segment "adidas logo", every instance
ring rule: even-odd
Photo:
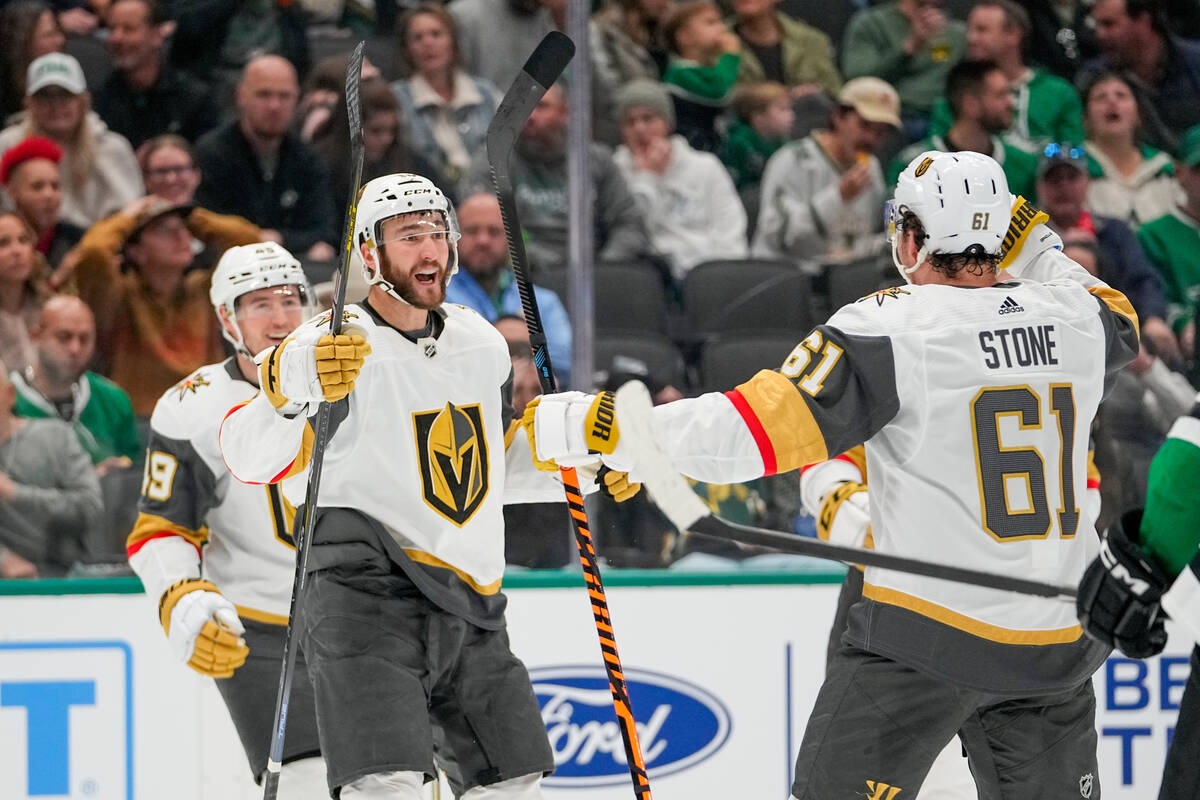
[[[1025,309],[1009,296],[1006,297],[999,309],[999,314],[1003,315],[1012,313],[1023,312]]]

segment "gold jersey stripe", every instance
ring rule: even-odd
[[[263,623],[282,626],[286,626],[289,618],[285,615],[279,615],[241,605],[235,605],[238,615],[241,617]]]
[[[737,388],[758,420],[773,447],[775,456],[775,472],[782,473],[829,458],[824,438],[812,414],[796,386],[779,372],[771,370],[762,370]]]
[[[171,521],[163,517],[142,512],[139,515],[131,532],[128,536],[126,544],[127,549],[133,548],[140,543],[165,533],[181,536],[199,549],[207,541],[209,534],[207,527],[203,527],[198,531],[192,530]]]
[[[514,418],[510,424],[504,435],[504,446],[506,451],[509,448],[517,432],[521,431],[523,426],[520,418]]]
[[[496,594],[501,588],[502,579],[498,579],[490,584],[484,585],[477,582],[472,576],[461,570],[429,553],[413,549],[404,549],[405,554],[415,562],[438,568],[450,570],[477,593],[487,596]]]
[[[1041,630],[1019,630],[1004,628],[979,621],[932,602],[892,589],[865,583],[862,595],[876,601],[905,608],[967,633],[1002,644],[1029,645],[1063,644],[1077,641],[1082,635],[1082,629],[1078,624],[1059,629]]]
[[[311,422],[305,422],[302,441],[299,453],[286,471],[274,479],[271,483],[277,483],[300,473],[306,468],[311,460],[315,435],[312,426]]]
[[[1126,317],[1131,321],[1140,336],[1140,328],[1137,314],[1130,302],[1124,294],[1108,286],[1095,286],[1087,288],[1089,292],[1104,302],[1109,309]]]

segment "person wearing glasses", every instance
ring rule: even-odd
[[[1167,322],[1168,312],[1162,280],[1149,261],[1130,228],[1119,220],[1093,213],[1087,202],[1090,182],[1086,150],[1080,145],[1052,143],[1045,147],[1038,169],[1037,192],[1039,206],[1049,215],[1049,226],[1065,238],[1073,232],[1080,231],[1095,235],[1100,255],[1100,278],[1126,295],[1137,313],[1143,342],[1170,366],[1180,367],[1179,343]]]

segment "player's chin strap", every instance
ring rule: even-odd
[[[376,266],[373,268],[369,267],[364,259],[363,264],[367,279],[367,283],[372,286],[379,286],[389,295],[398,301],[406,305],[412,305],[395,290],[394,284],[384,278],[381,267],[379,249],[372,240],[368,244],[368,252]],[[443,290],[447,290],[451,279],[458,270],[459,262],[456,242],[451,242],[449,248],[449,261],[443,286]]]
[[[691,488],[658,442],[654,428],[652,404],[648,389],[639,381],[631,381],[617,390],[615,403],[622,444],[637,466],[638,473],[651,498],[678,529],[716,539],[769,548],[774,550],[881,568],[1024,594],[1074,601],[1076,586],[1066,587],[892,555],[868,549],[836,545],[816,539],[733,523],[716,516]]]
[[[914,265],[910,267],[905,267],[900,259],[898,252],[899,236],[893,236],[891,243],[891,254],[893,263],[897,270],[907,283],[912,284],[911,275],[918,269],[928,255],[927,246],[922,246],[918,251]]]

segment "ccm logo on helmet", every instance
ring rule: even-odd
[[[411,189],[404,191],[402,196],[405,196],[421,194],[434,193],[434,190],[430,188],[417,188],[415,189]]]
[[[926,157],[917,167],[914,173],[915,177],[920,177],[925,174],[930,167],[934,162],[932,158]]]

